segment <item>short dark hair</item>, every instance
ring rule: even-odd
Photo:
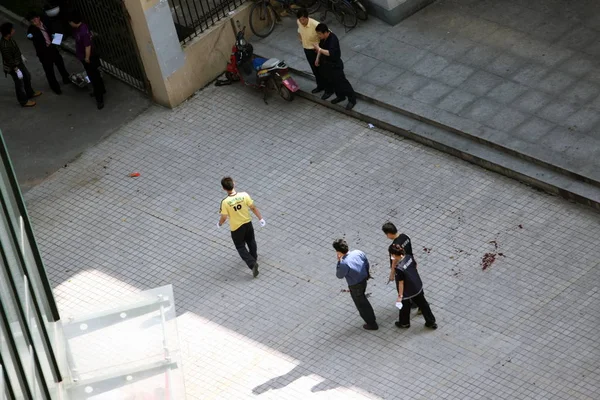
[[[83,20],[80,12],[78,11],[72,11],[69,15],[68,22],[72,22],[76,24],[81,23]]]
[[[343,239],[336,239],[333,243],[333,248],[337,251],[341,253],[346,254],[349,250],[349,248],[347,242]]]
[[[13,24],[9,22],[6,22],[1,25],[0,26],[0,33],[3,37],[8,35],[11,34],[12,31],[14,26],[13,25]]]
[[[382,227],[382,231],[386,234],[397,234],[398,231],[396,227],[393,223],[389,222],[385,222]]]
[[[296,14],[297,19],[304,18],[308,18],[309,16],[309,14],[306,8],[302,8],[298,10]]]
[[[389,253],[393,255],[402,256],[403,256],[406,254],[404,249],[403,249],[401,245],[397,244],[391,244],[388,249]]]
[[[41,17],[41,13],[35,10],[30,10],[26,15],[26,17],[27,21],[31,21],[32,19],[37,17]]]
[[[316,28],[315,27],[316,32],[323,33],[325,33],[329,31],[329,29],[327,25],[323,23],[319,23]]]
[[[234,182],[232,178],[228,176],[227,176],[223,178],[222,177],[221,184],[224,190],[233,190],[234,186]]]

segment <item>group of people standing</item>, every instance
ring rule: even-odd
[[[424,295],[423,284],[417,270],[417,264],[414,258],[410,239],[406,234],[400,233],[393,223],[387,221],[382,227],[383,232],[392,242],[388,249],[390,260],[390,271],[389,282],[394,281],[398,294],[396,305],[399,309],[399,319],[395,323],[396,327],[405,329],[410,327],[410,316],[411,308],[418,308],[425,320],[425,328],[437,329],[436,320]],[[226,176],[221,181],[221,187],[228,195],[220,202],[218,229],[228,220],[233,243],[240,256],[252,272],[254,279],[259,275],[258,255],[252,220],[251,212],[255,214],[262,228],[267,224],[248,192],[237,192],[233,178]],[[367,281],[371,278],[369,262],[365,253],[359,250],[350,251],[347,243],[343,238],[332,242],[337,255],[336,276],[340,279],[346,279],[351,297],[360,315],[366,323],[362,327],[367,330],[378,330],[378,326],[374,311],[366,295]]]
[[[52,25],[43,14],[33,11],[26,15],[30,25],[27,31],[27,38],[32,41],[37,56],[42,66],[49,85],[52,91],[59,96],[63,93],[55,74],[55,66],[61,76],[63,84],[71,84],[70,75],[65,66],[64,60],[58,50],[58,45],[54,43],[55,32]],[[5,76],[10,75],[14,82],[17,99],[21,107],[34,107],[37,103],[32,99],[41,95],[42,91],[37,91],[32,88],[31,75],[25,64],[26,60],[14,38],[16,31],[12,23],[7,22],[0,25],[0,52],[2,57]],[[74,12],[69,15],[69,23],[72,28],[76,44],[76,56],[83,66],[94,90],[91,96],[95,97],[98,109],[102,109],[104,105],[105,86],[100,71],[100,61],[93,44],[92,35],[87,25],[83,22],[79,13]]]
[[[399,309],[399,319],[395,323],[396,327],[405,329],[410,327],[410,313],[412,308],[418,308],[425,320],[425,328],[437,329],[436,320],[424,295],[423,285],[417,269],[417,264],[413,256],[410,238],[406,234],[400,233],[394,224],[387,221],[382,227],[382,231],[392,242],[388,249],[390,260],[390,273],[388,282],[395,282],[398,295],[395,306]],[[367,330],[377,330],[378,326],[373,309],[366,295],[367,281],[371,278],[369,262],[364,252],[357,250],[350,251],[347,242],[341,238],[333,242],[333,247],[337,255],[336,276],[341,279],[346,278],[351,296],[360,315],[366,323],[362,327]]]
[[[344,72],[344,66],[341,56],[340,44],[336,35],[330,31],[327,25],[310,18],[306,9],[299,9],[297,13],[298,35],[308,62],[316,79],[317,87],[311,91],[314,94],[324,92],[320,99],[327,100],[334,94],[337,96],[330,102],[336,104],[345,101],[347,98],[346,110],[350,110],[356,105],[356,95],[353,88],[347,79]]]

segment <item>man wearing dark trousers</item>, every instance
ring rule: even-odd
[[[315,65],[317,54],[314,46],[319,43],[319,38],[316,31],[316,27],[318,26],[319,22],[314,19],[310,18],[306,9],[302,8],[297,13],[297,19],[299,40],[302,44],[306,58],[316,79],[317,87],[310,92],[314,94],[318,93],[324,90],[325,86],[322,81],[319,67]]]
[[[259,275],[257,248],[250,212],[251,210],[259,220],[261,227],[265,227],[266,223],[261,214],[248,193],[244,192],[237,192],[235,189],[235,183],[231,177],[224,177],[221,181],[221,186],[227,193],[227,197],[221,201],[220,212],[220,218],[217,226],[221,227],[228,217],[233,242],[240,256],[252,271],[254,279]]]
[[[328,29],[327,25],[321,23],[316,27],[317,35],[319,36],[320,42],[314,46],[317,56],[315,64],[321,68],[322,74],[322,78],[325,84],[325,92],[321,99],[326,101],[335,92],[336,98],[330,102],[336,104],[348,99],[346,110],[350,110],[356,105],[356,95],[351,85],[345,76],[343,63],[341,59],[341,51],[339,41],[336,35]]]
[[[72,13],[69,19],[69,23],[73,29],[73,33],[76,43],[76,56],[82,63],[89,79],[92,85],[94,91],[92,95],[95,97],[98,110],[104,108],[104,95],[106,92],[103,80],[100,71],[100,59],[96,52],[94,44],[93,46],[92,36],[86,24],[82,22],[81,16],[77,13]]]
[[[425,327],[433,329],[437,329],[437,323],[423,292],[423,285],[417,269],[417,265],[412,256],[406,254],[399,244],[391,244],[388,250],[393,259],[393,266],[395,273],[394,280],[396,283],[398,294],[397,303],[402,303],[402,307],[399,312],[399,320],[395,322],[396,327],[405,329],[410,327],[410,319],[411,299],[419,307],[425,320]]]
[[[370,276],[369,272],[370,266],[365,253],[359,250],[354,250],[350,251],[347,242],[342,239],[337,239],[332,243],[337,255],[337,261],[336,276],[340,279],[344,278],[346,279],[351,296],[360,315],[366,323],[362,327],[367,330],[377,330],[378,327],[373,309],[365,294],[368,280]]]
[[[382,225],[382,230],[388,239],[392,240],[392,244],[398,244],[405,251],[406,255],[410,256],[414,258],[411,242],[410,238],[405,234],[399,232],[397,228],[392,222],[387,222]],[[394,280],[395,271],[394,271],[392,258],[390,260],[390,281]],[[415,302],[411,302],[411,308],[418,308]],[[422,313],[419,309],[417,313]]]
[[[3,64],[3,70],[6,75],[10,75],[14,82],[16,94],[19,103],[24,107],[32,107],[36,105],[36,101],[29,100],[34,97],[40,96],[43,92],[34,91],[31,84],[31,76],[25,65],[22,54],[16,42],[13,38],[15,31],[13,24],[8,22],[0,25],[0,33],[2,37],[0,40],[0,52],[2,56]]]
[[[48,21],[42,18],[38,12],[30,12],[27,17],[31,24],[28,29],[27,36],[33,43],[38,58],[42,65],[48,82],[51,89],[57,94],[62,94],[61,88],[56,78],[54,66],[56,66],[62,78],[63,84],[67,84],[71,83],[68,72],[65,67],[64,61],[56,46],[52,44],[53,34],[54,33]]]

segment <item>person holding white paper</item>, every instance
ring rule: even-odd
[[[62,78],[63,84],[69,84],[71,82],[62,57],[57,48],[53,43],[53,37],[54,33],[49,22],[37,12],[33,11],[27,14],[27,18],[31,24],[28,29],[27,36],[32,42],[36,51],[36,54],[44,70],[48,82],[51,89],[58,95],[62,94],[61,88],[56,78],[54,68],[56,66]]]
[[[423,292],[423,285],[417,269],[417,264],[412,256],[407,254],[400,244],[393,243],[388,249],[392,259],[393,267],[395,271],[395,280],[398,292],[396,303],[401,302],[402,304],[399,311],[399,320],[394,323],[398,328],[410,328],[410,321],[411,299],[421,309],[425,322],[425,327],[433,329],[437,329],[437,323]]]

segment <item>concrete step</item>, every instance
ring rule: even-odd
[[[320,95],[314,95],[309,92],[315,87],[314,77],[304,72],[291,69],[301,89],[297,94],[309,100],[354,117],[407,138],[448,153],[472,163],[515,179],[532,186],[562,197],[600,210],[600,183],[526,154],[502,146],[451,127],[443,125],[358,93],[359,101],[353,111],[346,111],[343,106],[334,105],[329,101],[321,101]]]

